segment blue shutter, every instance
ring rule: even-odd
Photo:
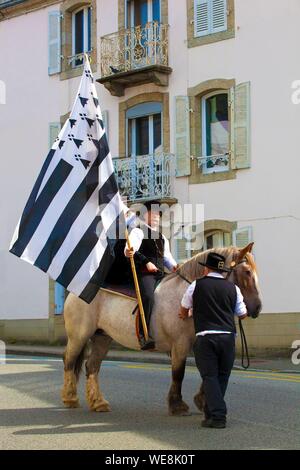
[[[50,11],[48,14],[48,74],[50,75],[61,72],[61,15],[60,11]]]
[[[59,314],[58,315],[63,313],[65,297],[65,288],[59,284],[60,283],[55,282],[54,289],[55,309],[55,314]]]
[[[211,33],[215,33],[227,30],[227,0],[212,0],[211,7]]]
[[[205,35],[209,34],[210,19],[209,10],[209,4],[210,0],[194,0],[194,36],[197,37],[205,36]]]

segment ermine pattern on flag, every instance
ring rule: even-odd
[[[87,56],[79,88],[69,119],[65,123],[49,152],[28,200],[13,237],[10,247],[11,252],[22,259],[40,268],[67,289],[88,302],[94,298],[109,269],[114,258],[113,247],[116,240],[114,230],[123,218],[124,205],[119,194],[94,81]]]

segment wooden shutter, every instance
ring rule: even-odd
[[[61,15],[60,11],[50,11],[48,14],[48,74],[50,75],[61,72]]]
[[[55,140],[59,133],[61,128],[61,124],[57,122],[53,122],[49,124],[49,148],[51,148]]]
[[[209,10],[209,1],[211,0],[194,0],[194,36],[197,37],[205,36],[205,35],[209,34],[210,19]]]
[[[250,168],[250,82],[245,83],[242,83],[231,89],[231,150],[231,167],[234,169]]]
[[[253,241],[253,236],[252,227],[244,227],[239,229],[238,229],[233,232],[233,245],[239,248],[243,248]]]
[[[65,297],[66,291],[64,287],[59,284],[60,283],[55,282],[54,287],[55,310],[55,314],[57,314],[58,315],[63,313],[64,307]]]
[[[215,33],[227,30],[227,0],[212,0],[211,3],[211,33]]]
[[[102,111],[102,115],[104,127],[106,132],[107,141],[109,141],[109,119],[108,112],[109,111],[106,110]]]
[[[186,239],[182,238],[183,239],[177,239],[176,242],[176,261],[179,263],[185,262],[187,259],[191,257],[190,242],[189,243]]]
[[[176,156],[176,176],[185,176],[190,175],[190,135],[189,128],[190,124],[189,115],[189,98],[186,96],[178,96],[174,99],[176,99],[176,142],[175,148]]]

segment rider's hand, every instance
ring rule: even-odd
[[[150,272],[157,272],[159,271],[157,267],[151,262],[148,262],[146,265],[147,270]]]
[[[125,256],[129,258],[132,258],[134,256],[134,252],[135,252],[133,247],[132,246],[129,250],[126,245],[125,250]]]
[[[177,265],[172,268],[172,271],[173,273],[176,272],[179,267],[178,263]]]

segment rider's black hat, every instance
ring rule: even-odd
[[[199,262],[199,264],[200,264],[206,267],[215,271],[224,272],[228,272],[232,271],[230,269],[225,267],[225,261],[226,261],[225,257],[215,252],[209,252],[207,258],[206,263]]]

